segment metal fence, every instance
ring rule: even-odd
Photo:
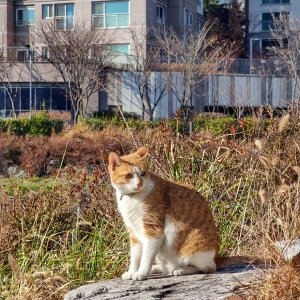
[[[220,70],[224,72],[224,74],[240,74],[251,75],[286,76],[287,74],[287,70],[285,65],[281,64],[278,60],[274,59],[239,59],[231,58],[226,60],[221,64]]]

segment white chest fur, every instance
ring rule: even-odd
[[[146,196],[142,193],[135,194],[131,195],[122,195],[117,191],[116,193],[118,205],[119,210],[127,227],[129,227],[135,234],[138,239],[142,242],[143,236],[143,224],[144,216],[143,201]]]

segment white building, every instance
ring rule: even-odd
[[[274,43],[271,32],[274,27],[274,19],[279,18],[281,14],[285,14],[289,19],[296,18],[300,19],[300,0],[246,0],[246,12],[248,16],[249,23],[248,28],[248,40],[249,54],[250,58],[261,58],[267,56],[268,48]]]

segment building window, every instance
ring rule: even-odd
[[[201,0],[197,0],[197,6],[200,7],[202,6],[202,1]]]
[[[46,19],[53,18],[53,5],[51,4],[44,4],[46,5],[42,5],[42,19]]]
[[[197,32],[200,33],[202,28],[202,22],[201,21],[197,21],[197,27],[196,25],[197,29]]]
[[[93,2],[92,11],[92,23],[94,28],[112,28],[129,27],[129,16],[130,18],[129,9],[129,1],[109,1],[105,2]]]
[[[107,49],[112,52],[113,55],[125,55],[123,54],[128,55],[129,53],[129,44],[114,44],[110,45],[107,45]]]
[[[157,22],[160,23],[165,23],[165,7],[160,5],[158,5],[157,8]]]
[[[262,0],[262,5],[275,4],[290,4],[290,0]]]
[[[279,42],[273,39],[262,39],[261,42],[261,52],[264,58],[270,55],[270,50],[275,47],[279,47]]]
[[[73,29],[74,23],[74,5],[73,3],[69,3],[67,4],[55,4],[55,28],[58,30],[64,30]]]
[[[188,26],[192,26],[193,24],[193,13],[187,10],[185,12],[185,24]]]
[[[29,54],[27,49],[17,49],[16,52],[16,60],[19,62],[24,62],[28,61],[29,55]]]
[[[24,26],[31,25],[35,23],[35,8],[33,7],[24,7],[20,8],[17,8],[16,11],[16,25],[19,26]]]
[[[268,31],[272,30],[276,28],[276,21],[280,20],[280,18],[288,18],[288,12],[274,12],[272,13],[262,13],[262,31]]]
[[[42,60],[44,61],[48,61],[50,57],[49,52],[49,48],[45,46],[43,46],[42,49]]]

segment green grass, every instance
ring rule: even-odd
[[[51,295],[51,300],[61,299],[63,294],[69,289],[88,282],[113,278],[119,276],[125,269],[128,263],[129,244],[123,223],[117,212],[115,197],[108,178],[106,162],[108,151],[130,151],[126,146],[132,143],[132,135],[122,131],[118,133],[119,128],[114,127],[108,131],[103,130],[103,134],[89,132],[89,139],[84,151],[88,152],[91,136],[102,145],[99,155],[102,159],[96,172],[91,175],[68,166],[66,178],[0,179],[3,201],[9,196],[13,196],[17,203],[14,213],[7,213],[8,232],[2,231],[0,249],[0,299],[32,300],[32,294],[38,299],[45,299]],[[279,239],[292,239],[299,236],[299,176],[293,170],[300,165],[300,152],[298,142],[300,135],[298,121],[289,125],[292,130],[282,133],[277,131],[275,124],[265,136],[266,143],[260,148],[254,145],[253,137],[258,135],[254,132],[243,140],[234,139],[231,135],[216,139],[210,135],[179,138],[167,132],[158,131],[136,132],[134,136],[139,145],[148,145],[150,150],[151,170],[163,178],[194,186],[210,203],[221,237],[221,254],[263,255],[266,244]],[[259,196],[259,190],[265,190],[266,200],[262,201]],[[9,261],[8,252],[14,257]],[[288,186],[283,193],[282,185]],[[81,135],[82,144],[86,141]],[[115,148],[109,148],[115,143]]]
[[[7,192],[9,196],[13,196],[14,192],[19,191],[23,194],[27,192],[37,191],[42,190],[51,190],[55,184],[55,179],[50,177],[51,178],[41,177],[32,177],[30,178],[0,178],[0,191],[2,190],[1,189],[6,191]]]

